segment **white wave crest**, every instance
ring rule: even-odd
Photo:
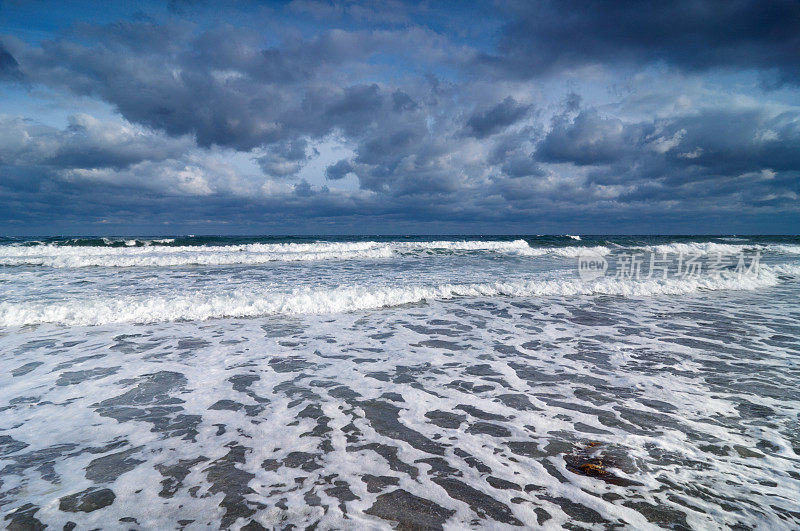
[[[800,254],[800,245],[768,244],[724,244],[713,242],[677,242],[666,244],[640,247],[638,248],[646,251],[658,253],[693,255],[714,255],[718,253],[724,255],[734,255],[743,252],[750,252],[759,251],[763,253],[796,254]]]
[[[91,246],[44,244],[34,245],[0,245],[0,266],[41,266],[57,268],[102,267],[172,267],[194,265],[254,265],[279,261],[366,260],[386,259],[395,257],[469,253],[496,253],[510,256],[529,257],[551,256],[555,257],[574,258],[584,254],[607,255],[614,251],[635,251],[691,255],[709,255],[717,253],[731,255],[759,250],[765,253],[800,254],[800,245],[779,244],[759,245],[724,244],[712,242],[686,242],[647,246],[626,247],[614,244],[597,246],[531,247],[525,240],[501,241],[392,241],[281,243],[255,243],[234,245],[170,246],[172,239],[157,240],[126,240],[123,246]]]
[[[261,250],[253,247],[261,244],[253,244],[253,246],[225,247],[182,247],[160,248],[141,247],[115,248],[83,247],[85,248],[50,246],[47,250],[39,247],[16,248],[17,250],[34,251],[10,253],[0,257],[0,265],[30,265],[60,268],[100,267],[171,267],[191,265],[252,265],[278,261],[312,261],[331,260],[380,259],[392,257],[393,253],[389,248],[357,249],[318,248],[314,250],[310,249],[303,252]]]
[[[402,242],[388,242],[387,244],[399,249],[412,251],[425,250],[475,251],[489,251],[512,252],[523,251],[531,248],[525,240],[518,239],[511,241],[450,241],[444,240],[440,241]]]
[[[253,317],[286,314],[305,314],[336,313],[383,308],[431,300],[442,300],[460,297],[488,297],[581,296],[602,294],[635,297],[686,294],[710,290],[752,290],[772,286],[778,283],[776,275],[765,265],[758,275],[725,278],[701,277],[697,278],[638,281],[605,278],[591,282],[571,279],[397,287],[361,287],[345,286],[327,290],[306,288],[287,293],[242,290],[219,294],[201,292],[170,297],[129,297],[48,303],[18,303],[0,302],[0,328],[49,323],[72,326],[95,325],[114,323],[144,323],[166,321]]]
[[[647,251],[659,253],[693,255],[704,255],[720,253],[724,255],[736,254],[748,249],[756,249],[752,246],[731,244],[723,244],[712,242],[689,242],[685,243],[673,243],[643,247]]]
[[[0,265],[14,266],[27,265],[60,268],[95,267],[170,267],[188,265],[216,265],[259,264],[277,261],[365,260],[390,258],[399,255],[426,252],[493,252],[523,255],[532,249],[524,240],[506,241],[442,241],[420,242],[374,242],[259,243],[221,246],[137,246],[138,240],[125,241],[126,247],[70,246],[48,244],[31,246],[0,246]],[[154,240],[159,243],[169,243],[169,240]]]
[[[536,257],[541,256],[553,256],[569,258],[576,258],[579,256],[590,254],[604,256],[612,252],[611,248],[604,246],[569,246],[567,247],[530,247],[526,249],[520,249],[516,254],[520,256]]]
[[[787,254],[800,254],[800,245],[775,244],[767,246],[768,250],[780,253]]]
[[[796,264],[775,264],[769,266],[770,270],[774,273],[778,275],[795,276],[800,277],[800,265]]]

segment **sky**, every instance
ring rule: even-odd
[[[0,1],[0,235],[319,234],[797,234],[800,229],[800,3],[796,0],[696,0],[617,2],[587,0],[460,2],[189,1],[155,2],[38,2]]]

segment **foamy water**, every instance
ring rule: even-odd
[[[798,363],[800,352],[800,240],[793,238],[619,238],[570,235],[532,238],[139,238],[8,240],[0,242],[0,502],[5,525],[92,528],[304,528],[447,528],[578,527],[794,529],[800,526],[800,405]],[[587,252],[613,263],[624,254],[699,256],[707,265],[720,255],[760,255],[760,270],[747,274],[581,279],[576,273],[577,257]]]

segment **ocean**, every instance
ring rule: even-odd
[[[543,528],[798,529],[800,515],[800,237],[703,236],[209,237],[178,236],[167,238],[2,238],[0,244],[0,520],[9,529],[336,529]],[[580,263],[601,264],[589,272]]]

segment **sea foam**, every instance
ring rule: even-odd
[[[590,282],[574,279],[564,279],[460,284],[392,286],[342,286],[331,289],[317,289],[306,287],[288,292],[273,292],[266,289],[243,289],[227,292],[196,292],[167,297],[161,295],[109,297],[96,297],[88,300],[76,299],[55,303],[33,302],[22,303],[0,302],[0,328],[48,323],[75,326],[115,323],[139,323],[280,315],[337,313],[384,308],[432,300],[444,300],[462,297],[519,297],[612,295],[626,297],[642,297],[689,294],[704,291],[729,290],[753,290],[776,285],[780,281],[771,267],[762,266],[758,275],[676,278],[661,280],[637,280],[605,278]]]
[[[692,255],[734,254],[757,251],[780,254],[800,254],[800,246],[779,244],[755,245],[723,244],[712,242],[693,242],[643,246],[598,245],[532,246],[523,239],[508,241],[390,241],[282,243],[255,243],[231,245],[170,246],[171,239],[158,240],[123,240],[124,246],[110,246],[114,241],[109,240],[107,246],[67,245],[48,243],[29,245],[0,245],[0,266],[38,266],[58,268],[105,267],[174,267],[196,265],[254,265],[275,262],[286,262],[340,260],[377,260],[430,255],[484,253],[533,258],[545,256],[574,258],[584,254],[607,255],[613,252],[644,252]]]
[[[537,255],[539,250],[531,248],[525,240],[511,241],[440,241],[418,242],[374,242],[255,243],[238,245],[210,246],[136,246],[133,239],[124,247],[80,246],[46,244],[22,246],[10,245],[0,247],[0,265],[13,266],[27,265],[60,268],[99,267],[172,267],[190,265],[253,265],[279,261],[370,260],[433,253],[486,252],[525,255]]]

